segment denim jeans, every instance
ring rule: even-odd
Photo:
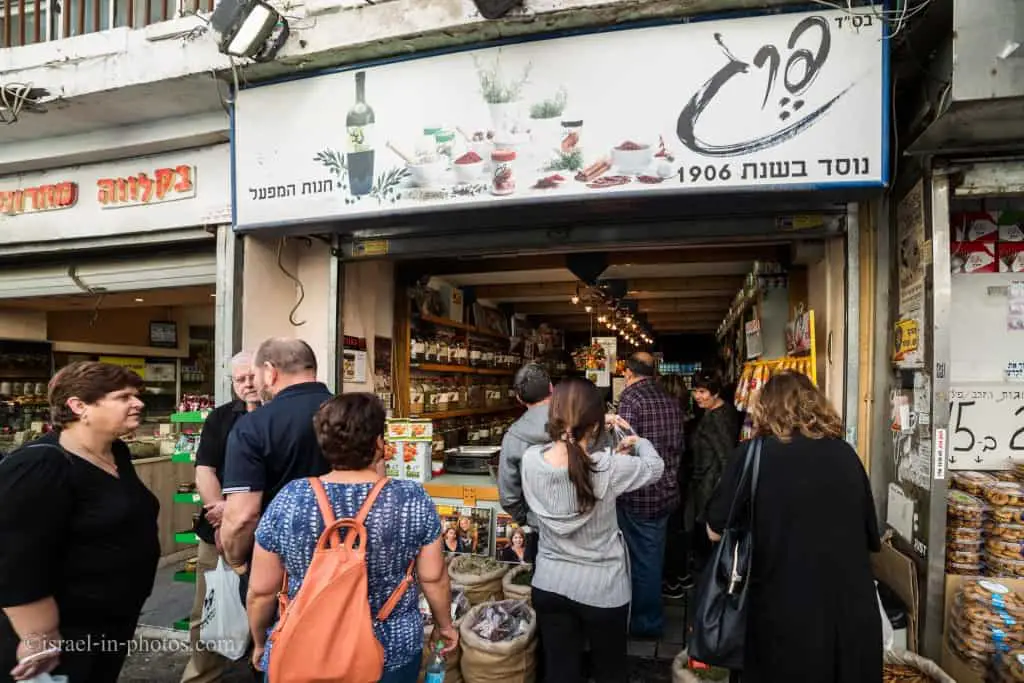
[[[407,664],[395,670],[385,672],[379,683],[416,683],[419,673],[421,662],[419,658],[415,658]],[[268,674],[264,674],[263,679],[263,683],[269,683],[269,678]]]
[[[617,510],[619,526],[626,542],[629,554],[632,590],[630,625],[630,635],[637,637],[659,638],[663,631],[662,582],[668,515],[653,519],[643,519],[626,512],[621,507]]]

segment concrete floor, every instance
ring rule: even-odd
[[[143,609],[140,619],[140,635],[144,636],[136,652],[130,655],[119,680],[122,683],[178,683],[188,659],[185,633],[171,631],[172,624],[190,613],[195,585],[173,581],[173,575],[179,568],[175,564],[158,570],[153,592]],[[665,600],[665,632],[661,640],[631,640],[628,648],[631,666],[630,683],[671,683],[671,661],[684,648],[686,621],[686,600]],[[222,679],[225,683],[251,683],[254,679],[246,661],[234,663],[229,674]]]

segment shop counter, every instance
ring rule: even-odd
[[[432,498],[439,499],[447,503],[457,501],[468,507],[474,507],[478,501],[497,502],[499,498],[497,482],[494,477],[489,474],[482,474],[476,475],[447,473],[431,479],[423,485]]]
[[[193,468],[190,464],[174,462],[171,455],[133,460],[133,465],[139,478],[157,498],[160,503],[160,510],[158,520],[158,531],[162,556],[170,555],[183,548],[176,540],[176,532],[192,529],[192,514],[198,510],[194,507],[173,504],[179,483],[190,482],[195,478]]]

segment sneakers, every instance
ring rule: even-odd
[[[681,582],[677,582],[663,581],[662,588],[662,596],[667,599],[682,599],[686,594],[686,588],[684,588]]]

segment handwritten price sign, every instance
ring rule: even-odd
[[[961,386],[950,391],[950,419],[948,455],[949,468],[955,470],[990,470],[1007,469],[1015,462],[1024,462],[1024,387],[1008,384],[979,384]]]

